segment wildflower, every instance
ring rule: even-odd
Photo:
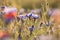
[[[34,21],[39,18],[39,16],[35,14],[32,14],[32,19],[33,17]]]
[[[21,20],[24,24],[25,18],[26,20],[26,15],[20,15],[17,17],[18,21]]]
[[[33,24],[31,28],[29,28],[30,32],[30,36],[32,34],[34,27],[34,26]]]

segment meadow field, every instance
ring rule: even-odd
[[[35,22],[32,18],[30,21],[27,17],[23,23],[20,19],[19,22],[16,17],[14,20],[13,20],[8,24],[5,23],[2,17],[0,17],[0,32],[2,34],[1,32],[3,31],[7,31],[7,32],[9,36],[5,38],[0,38],[0,40],[60,40],[60,27],[57,23],[53,23],[53,22],[48,25],[46,23],[51,21],[51,17],[47,16],[47,13],[50,8],[55,9],[55,8],[60,9],[60,4],[59,6],[60,1],[58,0],[51,0],[53,1],[49,0],[48,1],[42,0],[44,1],[38,0],[1,0],[0,2],[0,6],[7,6],[7,7],[11,6],[15,6],[16,7],[18,11],[17,13],[19,16],[19,9],[23,8],[27,11],[24,12],[27,14],[29,13],[31,9],[35,9],[33,10],[37,9],[41,9],[41,12],[39,13],[35,13],[39,15],[39,17]],[[34,28],[32,33],[30,36],[30,30],[29,29],[33,24],[34,26]],[[40,26],[41,21],[43,24]],[[48,6],[47,4],[48,2]],[[0,12],[1,12],[1,11],[0,10]],[[58,26],[59,26],[59,27],[58,28]]]

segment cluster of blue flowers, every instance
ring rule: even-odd
[[[29,13],[24,15],[25,14],[17,16],[21,19],[29,18],[30,19],[31,18],[36,19],[40,18],[39,15],[35,14],[32,12]]]

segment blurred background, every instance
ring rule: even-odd
[[[13,6],[13,5],[17,7],[17,8],[21,8],[21,7],[26,9],[39,8],[41,7],[41,0],[12,0],[14,1],[10,0],[0,0],[0,6],[3,5],[9,6]],[[60,2],[60,0],[48,0],[49,6],[49,7],[56,8],[60,8],[60,4],[59,6]]]
[[[21,15],[20,13],[20,9],[23,8],[25,11],[22,13],[23,16],[24,14],[28,14],[32,12],[30,10],[35,10],[35,9],[39,9],[40,12],[39,13],[37,12],[35,14],[39,16],[39,18],[37,18],[37,21],[35,22],[33,17],[30,21],[29,17],[27,17],[25,20],[22,20],[20,19],[20,21],[18,21],[18,19],[15,19],[8,24],[4,23],[4,19],[2,17],[0,17],[0,34],[2,35],[0,36],[0,40],[60,40],[60,0],[0,0],[0,6],[7,6],[7,7],[10,7],[10,6],[13,7],[13,6],[17,8],[17,16]],[[49,13],[52,13],[52,15],[50,16],[50,14]],[[57,16],[56,14],[58,14]],[[5,36],[6,34],[7,36]],[[54,12],[51,12],[54,11]],[[1,14],[0,15],[1,16]],[[16,18],[18,18],[16,17]],[[6,33],[4,34],[4,33]],[[50,9],[51,9],[51,10]],[[50,11],[49,11],[50,10]],[[1,11],[0,11],[1,12]],[[59,16],[58,16],[59,15]],[[52,19],[52,20],[51,20]],[[54,20],[53,19],[54,19]],[[53,21],[52,20],[53,20]],[[52,22],[51,21],[52,21]],[[4,35],[4,36],[3,35]],[[3,36],[3,37],[2,36]]]

